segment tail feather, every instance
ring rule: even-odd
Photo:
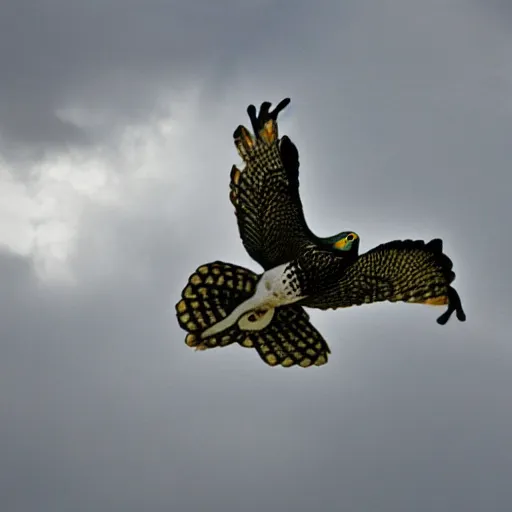
[[[277,308],[269,325],[260,330],[243,330],[238,323],[218,334],[207,338],[201,338],[202,332],[227,316],[239,304],[250,297],[255,291],[259,276],[248,269],[227,263],[217,261],[199,267],[190,277],[182,293],[182,298],[176,305],[178,323],[187,332],[185,343],[189,346],[201,350],[230,345],[236,343],[243,347],[256,349],[261,359],[271,366],[280,365],[286,367],[297,365],[304,367],[315,365],[320,366],[327,362],[330,350],[325,340],[309,321],[309,316],[301,306],[294,305],[286,307]]]

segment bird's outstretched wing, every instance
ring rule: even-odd
[[[447,311],[438,318],[438,323],[445,324],[455,310],[458,319],[463,322],[466,318],[458,294],[451,284],[455,278],[450,258],[443,252],[441,239],[434,239],[429,242],[408,240],[402,241],[394,241],[383,244],[363,254],[347,268],[342,278],[327,287],[320,293],[304,301],[302,305],[323,309],[334,309],[383,301],[416,303],[435,305],[448,305]]]
[[[247,109],[254,132],[254,138],[245,127],[239,126],[234,133],[235,144],[239,153],[245,164],[245,168],[241,170],[234,165],[231,172],[230,199],[235,208],[240,235],[244,246],[251,257],[267,269],[295,259],[301,254],[304,248],[314,237],[306,224],[299,192],[299,155],[296,147],[286,135],[279,139],[278,135],[277,116],[289,103],[290,99],[283,99],[272,112],[268,101],[262,104],[258,116],[254,106],[250,105]]]

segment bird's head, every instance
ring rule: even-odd
[[[321,241],[325,244],[330,245],[333,250],[338,251],[349,254],[353,256],[358,256],[359,240],[359,236],[355,232],[349,231],[345,231],[331,237],[325,238]]]

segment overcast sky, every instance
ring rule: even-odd
[[[1,512],[196,512],[327,511],[370,512],[509,512],[512,508],[512,422],[511,255],[512,9],[506,0],[346,0],[342,1],[136,0],[3,0],[0,10],[0,503]],[[279,126],[298,146],[301,159],[301,192],[309,224],[320,237],[351,229],[360,234],[362,251],[392,239],[441,237],[455,265],[456,283],[469,319],[464,325],[454,318],[443,328],[434,322],[443,309],[401,304],[382,304],[310,315],[333,349],[329,364],[320,368],[269,368],[254,351],[235,347],[197,353],[186,347],[173,310],[189,274],[201,263],[219,259],[259,269],[243,250],[228,197],[230,165],[239,161],[231,137],[236,125],[248,122],[245,112],[248,103],[277,102],[288,95],[293,99]]]

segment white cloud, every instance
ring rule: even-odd
[[[180,205],[177,184],[184,180],[178,176],[187,172],[188,155],[193,149],[186,145],[187,134],[197,101],[195,90],[171,105],[172,115],[154,116],[141,123],[126,126],[121,133],[113,136],[102,146],[82,148],[68,148],[65,152],[61,151],[50,153],[27,169],[30,180],[25,182],[14,177],[15,171],[3,163],[0,168],[0,242],[15,253],[33,258],[41,278],[50,279],[73,279],[71,261],[81,227],[88,214],[97,207],[120,211],[141,211],[159,197],[163,200],[161,192],[165,190],[167,198],[174,198],[165,206],[168,211]],[[82,128],[102,123],[101,112],[91,116],[84,107],[58,111],[61,118]]]
[[[33,233],[31,227],[31,219],[34,212],[37,208],[35,201],[30,195],[25,184],[14,179],[12,174],[3,162],[0,166],[0,244],[6,246],[12,251],[22,255],[27,255],[31,251],[33,244]]]

